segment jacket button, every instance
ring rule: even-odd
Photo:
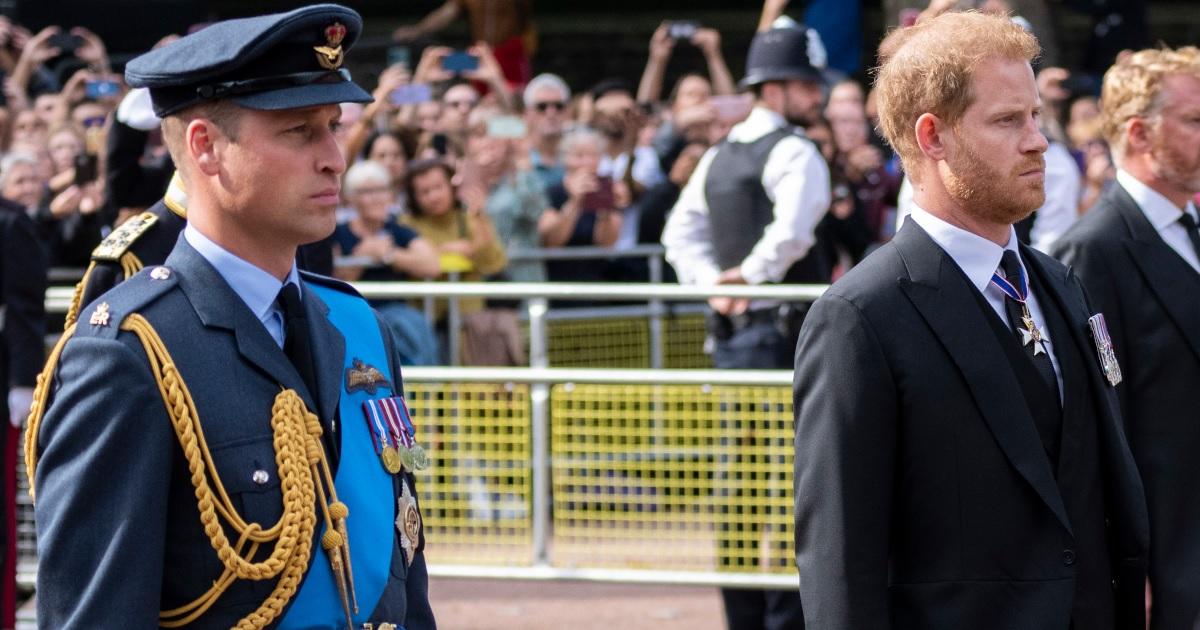
[[[252,481],[258,485],[262,485],[266,484],[269,480],[269,472],[260,469],[253,472],[252,477]]]
[[[1076,554],[1072,549],[1067,549],[1062,552],[1062,560],[1064,565],[1069,566],[1074,564],[1076,560]]]

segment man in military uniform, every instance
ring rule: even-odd
[[[828,209],[831,197],[828,168],[815,145],[792,126],[811,123],[817,115],[822,98],[820,69],[824,64],[824,53],[817,32],[783,18],[773,29],[757,34],[752,42],[742,86],[755,92],[756,105],[745,121],[733,127],[726,140],[705,153],[668,218],[662,238],[668,260],[677,271],[681,283],[699,285],[828,282],[829,266],[814,245],[816,227]],[[709,333],[714,342],[713,357],[717,368],[781,369],[789,367],[801,306],[718,297],[710,299]],[[732,454],[726,484],[735,488],[722,501],[739,505],[722,507],[720,551],[723,570],[757,572],[757,558],[748,561],[742,543],[731,539],[747,537],[753,550],[760,539],[758,503],[766,496],[767,475],[757,472],[768,443],[754,436],[754,428],[731,420],[726,423]],[[722,589],[728,625],[732,630],[789,629],[804,627],[797,592]]]
[[[412,472],[427,462],[404,402],[402,383],[390,331],[348,285],[296,270],[296,250],[331,233],[344,161],[334,139],[341,103],[371,100],[341,66],[362,27],[357,12],[335,5],[318,5],[280,14],[220,22],[133,60],[125,71],[130,85],[148,87],[167,143],[188,193],[188,222],[165,264],[144,269],[85,308],[53,354],[35,392],[25,452],[35,499],[39,549],[38,614],[42,627],[363,628],[422,630],[436,627],[428,601],[423,532]]]

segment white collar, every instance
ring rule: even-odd
[[[1178,222],[1184,212],[1177,206],[1163,195],[1148,186],[1126,171],[1119,169],[1116,176],[1118,182],[1136,203],[1156,231],[1160,231]],[[1191,200],[1185,207],[1186,211],[1196,219],[1196,210]]]
[[[238,257],[206,237],[189,222],[185,227],[184,236],[190,245],[211,264],[260,321],[265,320],[272,308],[283,285],[277,278],[264,270]],[[293,263],[287,281],[301,288],[297,266]]]
[[[1011,250],[1018,254],[1018,261],[1020,261],[1016,231],[1010,227],[1009,241],[1002,247],[983,237],[953,225],[935,216],[914,203],[912,207],[911,218],[954,260],[970,281],[980,292],[984,292],[990,283],[993,275],[999,267],[1004,251]],[[1022,271],[1028,277],[1022,260]]]
[[[792,127],[782,115],[761,105],[756,105],[745,120],[732,127],[728,135],[728,139],[733,142],[740,142],[744,143],[756,140],[777,129]]]

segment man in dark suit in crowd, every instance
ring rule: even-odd
[[[37,236],[36,227],[21,206],[0,198],[0,420],[8,420],[0,429],[0,462],[3,466],[0,476],[3,487],[3,503],[0,507],[0,584],[0,627],[11,628],[15,622],[15,584],[16,538],[15,515],[17,445],[20,441],[20,427],[29,410],[37,373],[44,359],[45,312],[44,299],[47,282],[47,256]]]
[[[1103,333],[1088,334],[1090,309],[1079,282],[1058,262],[1018,243],[1013,225],[1043,203],[1045,139],[1038,129],[1039,100],[1030,61],[1039,51],[1033,36],[1003,17],[952,12],[900,31],[885,46],[885,60],[877,79],[882,130],[916,185],[914,212],[894,238],[841,279],[813,306],[802,329],[796,357],[796,541],[801,595],[807,627],[823,630],[1129,630],[1141,628],[1148,525],[1141,484],[1123,435]]]
[[[1118,168],[1117,183],[1057,244],[1054,254],[1073,267],[1087,289],[1093,306],[1106,315],[1123,380],[1117,389],[1129,442],[1145,487],[1151,526],[1150,588],[1152,597],[1151,626],[1154,630],[1191,630],[1200,618],[1200,485],[1200,417],[1190,399],[1200,384],[1200,236],[1194,196],[1200,189],[1200,48],[1143,50],[1116,64],[1105,75],[1102,100],[1104,128]]]
[[[125,76],[134,87],[147,87],[167,143],[188,193],[188,221],[169,256],[103,294],[80,312],[77,326],[54,351],[34,400],[25,452],[36,506],[39,561],[37,614],[42,627],[151,628],[166,625],[194,628],[357,628],[434,630],[413,471],[428,464],[402,399],[403,385],[391,332],[352,288],[335,280],[297,271],[296,250],[333,232],[344,160],[335,138],[341,103],[371,100],[342,66],[363,25],[357,12],[327,3],[279,14],[219,22],[130,61]]]

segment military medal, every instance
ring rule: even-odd
[[[385,427],[384,415],[377,406],[372,404],[378,401],[364,401],[363,406],[364,414],[366,418],[372,439],[376,454],[380,457],[382,465],[389,474],[395,474],[400,471],[402,461],[397,448],[400,444],[390,437],[390,433]]]
[[[391,474],[396,474],[401,470],[402,462],[401,457],[395,448],[389,445],[382,448],[381,459],[386,470]]]
[[[1028,287],[1024,279],[1019,277],[1021,286],[1017,287],[1006,278],[994,272],[990,281],[1009,298],[1020,304],[1021,308],[1021,321],[1018,330],[1021,336],[1023,346],[1033,345],[1033,353],[1035,357],[1040,354],[1046,354],[1045,343],[1048,338],[1044,329],[1037,326],[1028,307],[1027,301]]]
[[[1101,312],[1088,318],[1088,322],[1104,374],[1110,385],[1116,387],[1122,380],[1122,374],[1113,347],[1104,316]]]
[[[402,494],[398,500],[396,525],[400,538],[400,544],[405,556],[405,561],[409,567],[413,563],[415,552],[419,543],[421,527],[421,520],[417,505],[406,480],[402,480]]]

